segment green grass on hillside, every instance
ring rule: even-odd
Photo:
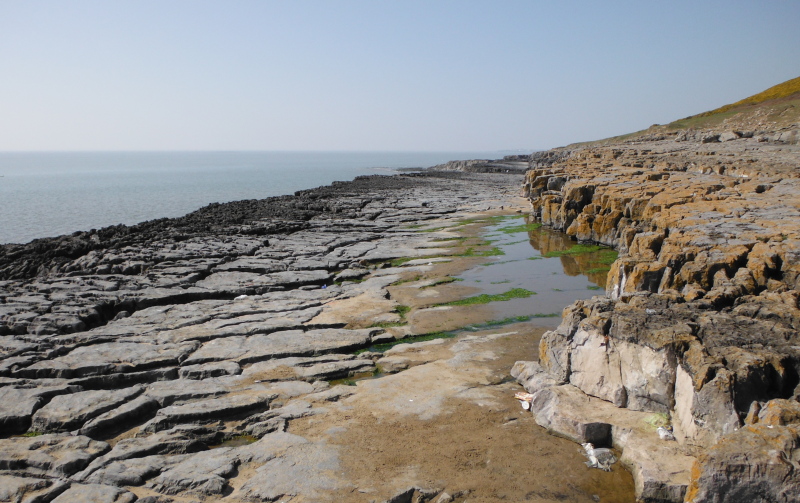
[[[800,76],[782,83],[749,97],[713,110],[676,120],[666,125],[655,124],[649,128],[631,133],[593,141],[573,143],[567,147],[574,148],[601,146],[622,142],[648,134],[687,129],[703,129],[717,127],[726,120],[743,113],[746,116],[756,110],[766,112],[766,120],[774,121],[778,124],[790,124],[800,119]]]
[[[769,107],[768,101],[780,100],[784,106],[797,106],[800,102],[800,76],[772,87],[766,90],[744,99],[706,112],[680,119],[668,124],[669,129],[703,128],[716,126],[725,120],[753,106],[764,104]]]
[[[772,87],[762,92],[731,104],[726,105],[717,109],[699,114],[694,117],[706,117],[726,112],[734,108],[747,105],[755,105],[766,101],[789,97],[794,94],[800,93],[800,76]]]

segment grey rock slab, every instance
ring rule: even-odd
[[[85,435],[91,437],[110,432],[121,431],[133,424],[143,422],[153,414],[160,406],[156,400],[148,396],[143,395],[137,397],[132,400],[102,414],[85,423],[79,431],[80,435]]]
[[[287,420],[280,417],[275,417],[266,420],[248,424],[244,430],[246,434],[259,438],[274,432],[285,432],[287,425]]]
[[[237,306],[241,304],[243,306],[251,305],[259,309],[278,311],[286,311],[306,308],[316,306],[337,296],[335,289],[315,289],[313,290],[295,290],[270,292],[255,296],[248,297],[241,301],[237,301]]]
[[[376,369],[375,363],[371,360],[359,359],[326,362],[322,362],[309,366],[301,366],[297,369],[299,378],[311,381],[318,380],[330,380],[351,377],[357,374],[373,373]]]
[[[538,424],[543,427],[578,443],[590,442],[596,445],[610,445],[612,428],[610,422],[598,420],[592,408],[597,408],[597,403],[590,403],[581,391],[570,385],[562,385],[542,389],[535,392],[531,404],[531,409]],[[609,408],[614,406],[603,401]]]
[[[411,362],[409,358],[398,356],[387,356],[377,360],[376,364],[384,374],[390,374],[399,372],[408,369]]]
[[[267,411],[263,413],[251,416],[244,421],[244,431],[248,434],[260,438],[269,433],[277,431],[285,431],[288,421],[299,418],[311,416],[327,412],[327,409],[322,407],[314,407],[307,401],[299,399],[290,402],[285,406]]]
[[[346,260],[355,261],[359,259],[369,252],[376,248],[376,244],[371,242],[361,242],[349,246],[337,248],[338,249],[332,251],[329,255],[341,258],[341,259]]]
[[[695,459],[682,452],[678,442],[660,441],[651,429],[645,435],[625,427],[619,427],[615,425],[612,431],[614,446],[622,450],[621,463],[632,473],[637,500],[646,501],[683,502],[685,493],[690,482],[690,476]]]
[[[0,376],[0,387],[21,387],[30,382],[29,380],[25,379],[21,379],[9,377],[4,377]]]
[[[7,358],[18,355],[18,354],[37,350],[39,345],[28,341],[24,341],[10,335],[8,336],[0,336],[0,358]]]
[[[92,473],[116,461],[166,454],[184,454],[207,450],[209,445],[218,444],[222,436],[218,430],[204,427],[189,425],[184,425],[146,436],[130,438],[120,440],[109,452],[94,460],[83,470],[72,478],[79,481],[87,480]]]
[[[320,307],[312,307],[307,309],[278,314],[272,313],[264,313],[252,314],[234,318],[215,319],[202,324],[183,327],[175,330],[166,331],[159,333],[156,340],[162,343],[178,343],[186,341],[206,341],[218,338],[259,334],[265,334],[281,330],[298,329],[304,323],[314,318],[323,309]]]
[[[300,286],[318,284],[322,284],[328,281],[333,276],[326,270],[310,270],[308,271],[286,271],[264,274],[245,272],[223,272],[215,273],[196,283],[197,287],[221,293],[238,295],[252,293],[262,293],[270,288],[279,286],[296,288]]]
[[[146,387],[145,394],[154,399],[163,407],[168,406],[178,402],[222,395],[229,392],[229,388],[220,384],[216,381],[200,381],[188,379],[179,379],[175,380],[155,382]]]
[[[182,287],[167,288],[161,287],[146,287],[142,288],[142,285],[133,285],[138,289],[134,290],[121,290],[115,294],[126,301],[130,301],[134,303],[136,310],[159,305],[174,304],[180,304],[212,297],[216,293],[205,289],[192,286],[187,288],[183,285]]]
[[[60,477],[66,477],[81,470],[97,457],[107,452],[110,448],[107,443],[95,441],[87,437],[52,434],[32,437],[14,437],[0,440],[0,470],[35,476]]]
[[[251,451],[259,447],[263,449],[259,457],[273,456],[257,469],[256,473],[245,482],[239,490],[244,500],[273,501],[286,497],[299,496],[306,501],[320,500],[322,494],[344,487],[348,487],[348,483],[340,478],[337,473],[340,469],[338,453],[334,447],[320,443],[312,443],[300,437],[283,432],[278,432],[267,435],[251,446]]]
[[[53,484],[52,480],[37,478],[12,476],[10,475],[0,475],[0,501],[19,503],[23,501],[23,498],[31,493],[40,491],[48,488]]]
[[[248,257],[238,259],[227,263],[216,266],[212,272],[230,272],[232,271],[258,273],[260,274],[276,272],[286,270],[286,265],[283,261],[264,257],[258,258],[252,258]]]
[[[59,495],[68,489],[71,485],[69,481],[62,479],[48,480],[52,483],[44,488],[27,493],[20,503],[39,503],[50,502]]]
[[[335,279],[338,281],[349,280],[353,280],[360,279],[369,274],[371,270],[364,268],[348,268],[337,273]]]
[[[324,259],[298,259],[291,263],[290,270],[294,271],[305,270],[335,270],[339,268],[341,261],[331,258]]]
[[[30,425],[31,418],[34,412],[40,408],[46,401],[43,397],[38,396],[27,389],[20,389],[8,386],[0,389],[0,430],[5,434],[9,434],[20,433],[26,431]]]
[[[373,329],[348,330],[344,329],[322,329],[305,331],[292,330],[248,337],[233,337],[214,340],[206,343],[185,361],[185,365],[199,364],[213,361],[232,360],[241,364],[250,363],[276,358],[296,356],[311,356],[338,351],[346,351],[356,349],[365,345],[371,341],[371,336],[381,330]]]
[[[222,301],[198,301],[185,304],[162,306],[154,306],[137,311],[128,317],[113,321],[105,326],[92,330],[92,332],[116,336],[121,336],[147,333],[160,330],[176,329],[181,327],[205,322],[209,320],[212,316],[207,312]]]
[[[172,495],[180,493],[198,494],[203,496],[222,495],[227,487],[227,479],[234,474],[239,463],[231,448],[220,448],[210,451],[186,456],[181,462],[163,472],[146,485],[160,493]]]
[[[375,364],[370,360],[360,359],[353,355],[342,355],[333,354],[324,356],[303,358],[304,357],[283,358],[254,363],[244,371],[243,376],[265,381],[273,381],[291,379],[299,379],[311,381],[336,379],[351,376],[356,373],[371,372],[375,370]]]
[[[180,378],[185,379],[201,380],[209,378],[230,375],[237,375],[242,373],[242,369],[236,362],[230,362],[225,361],[221,362],[212,362],[204,364],[186,366],[181,368],[179,371]]]
[[[101,484],[117,486],[137,486],[142,485],[149,479],[158,475],[163,471],[185,460],[190,455],[154,455],[111,462],[83,478],[73,476],[73,480],[93,484]]]
[[[123,489],[111,486],[95,484],[74,484],[68,489],[53,500],[52,503],[74,503],[78,502],[85,503],[134,503],[138,498],[132,493]]]
[[[0,361],[0,376],[7,376],[13,373],[20,368],[26,367],[41,359],[34,355],[24,355],[22,356],[11,357],[1,360]]]
[[[145,388],[138,386],[121,390],[106,390],[86,391],[65,395],[56,396],[47,404],[36,412],[32,418],[31,431],[50,432],[69,431],[79,428],[87,421],[117,407],[141,394]]]
[[[512,368],[510,374],[530,393],[543,389],[561,384],[545,371],[538,362],[522,361],[518,361]]]
[[[160,367],[173,366],[178,364],[197,347],[197,343],[161,344],[118,342],[112,342],[79,347],[67,354],[50,360],[41,361],[15,372],[17,376],[36,378],[65,378],[122,372],[133,372]]]
[[[158,495],[156,496],[148,496],[138,499],[136,503],[175,503],[175,500],[169,497]],[[190,500],[189,503],[197,503],[196,500]]]
[[[285,406],[277,408],[255,415],[249,417],[245,422],[246,424],[264,421],[272,418],[279,417],[286,419],[294,419],[315,414],[312,412],[312,406],[310,402],[300,399],[293,400]]]
[[[126,373],[119,373],[89,376],[85,377],[69,379],[68,382],[86,389],[116,389],[134,386],[140,384],[146,384],[168,380],[173,380],[178,378],[178,368],[172,367],[170,368],[165,368]]]
[[[318,391],[319,387],[314,384],[304,381],[286,381],[272,382],[261,384],[255,384],[249,387],[251,389],[260,389],[266,392],[277,394],[279,399],[284,399],[297,397]]]
[[[269,402],[278,396],[273,393],[251,393],[235,394],[193,402],[181,405],[173,405],[159,410],[154,418],[142,427],[142,431],[153,432],[165,430],[180,424],[188,424],[218,420],[233,419],[242,415],[262,411],[269,407]]]
[[[310,401],[320,401],[335,402],[340,400],[340,399],[348,397],[356,393],[356,388],[353,386],[337,385],[328,389],[307,395],[305,398]]]

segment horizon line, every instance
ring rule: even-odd
[[[433,154],[442,153],[467,153],[518,152],[536,152],[550,149],[506,148],[508,149],[468,150],[453,149],[437,150],[370,150],[340,149],[309,149],[305,150],[287,149],[171,149],[80,149],[68,150],[64,149],[16,150],[0,150],[0,154],[33,153],[429,153]]]

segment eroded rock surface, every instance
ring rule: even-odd
[[[800,147],[796,142],[774,142],[746,135],[700,136],[683,132],[604,145],[560,149],[532,157],[524,188],[534,213],[544,223],[580,240],[614,246],[621,255],[611,267],[605,296],[567,306],[561,326],[542,337],[538,363],[518,364],[517,377],[534,396],[532,409],[539,423],[573,439],[619,446],[636,479],[638,497],[645,501],[795,501],[800,480],[798,420],[795,414],[800,380]],[[653,424],[672,425],[677,440],[670,452],[653,458],[646,453],[668,445],[657,436]],[[782,420],[767,427],[757,424],[759,411],[775,409],[783,403]],[[650,425],[625,426],[629,412],[650,413]],[[619,409],[619,414],[604,413],[610,405]]]
[[[371,325],[399,319],[386,288],[401,277],[386,268],[391,259],[449,254],[449,247],[432,245],[433,235],[416,231],[412,226],[424,220],[457,221],[465,214],[494,209],[518,200],[519,175],[466,175],[442,173],[363,178],[278,198],[211,205],[180,219],[165,219],[0,247],[0,499],[7,501],[215,501],[224,496],[232,501],[271,501],[292,495],[308,502],[350,484],[338,474],[338,450],[285,432],[290,421],[323,413],[325,406],[353,393],[351,386],[329,386],[327,381],[375,372],[375,358],[353,356],[352,351],[395,337]],[[425,263],[407,265],[408,270],[425,268]]]

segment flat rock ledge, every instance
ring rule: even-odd
[[[655,502],[796,501],[800,492],[800,166],[798,144],[772,144],[746,137],[714,144],[683,134],[603,146],[567,148],[532,156],[524,187],[534,214],[546,225],[565,232],[578,240],[614,246],[621,256],[610,268],[606,296],[577,302],[564,310],[561,326],[541,338],[538,361],[517,363],[513,373],[531,396],[537,423],[572,440],[616,447],[634,477],[638,500]],[[675,440],[661,440],[658,428],[671,428]]]
[[[401,321],[385,288],[401,277],[389,261],[446,254],[452,250],[438,246],[433,233],[421,233],[414,227],[434,218],[441,225],[454,224],[469,215],[524,202],[518,195],[522,175],[442,173],[367,177],[278,198],[211,205],[180,219],[162,219],[130,227],[120,226],[0,247],[0,502],[104,502],[274,501],[293,498],[298,501],[319,501],[320,495],[348,485],[340,476],[337,450],[286,432],[288,422],[324,412],[326,405],[353,394],[352,386],[330,385],[329,381],[374,373],[379,354],[356,356],[354,351],[395,337],[374,325]],[[418,501],[423,489],[412,489],[392,501]],[[404,272],[427,271],[429,259],[403,267]]]

